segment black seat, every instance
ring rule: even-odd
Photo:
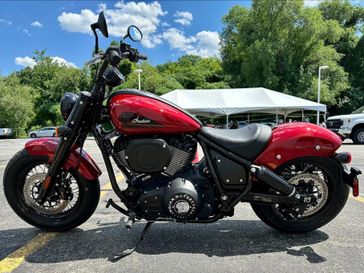
[[[272,135],[272,131],[270,127],[266,125],[256,124],[251,124],[242,128],[226,130],[227,129],[218,129],[206,127],[202,127],[201,133],[207,138],[215,143],[240,156],[246,159],[251,160],[255,159],[263,150],[266,146],[270,140]]]

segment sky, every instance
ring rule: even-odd
[[[90,28],[90,24],[97,21],[98,12],[104,10],[109,29],[110,38],[106,39],[99,34],[100,47],[106,48],[112,40],[118,40],[125,35],[127,27],[132,24],[138,26],[144,34],[143,40],[139,43],[129,42],[141,52],[149,57],[149,61],[154,65],[176,60],[181,56],[187,54],[193,54],[205,57],[219,55],[219,34],[223,27],[221,20],[222,16],[228,13],[229,9],[236,5],[251,7],[251,1],[119,1],[1,1],[0,18],[0,75],[7,75],[14,71],[19,70],[27,66],[34,67],[33,51],[46,49],[46,54],[52,57],[55,62],[62,63],[74,67],[81,67],[91,56],[94,44],[94,40]],[[309,6],[316,6],[320,0],[309,0],[304,3]]]
[[[138,26],[144,34],[141,44],[128,41],[141,52],[148,56],[150,62],[154,65],[175,60],[185,54],[195,54],[203,57],[219,55],[219,33],[222,29],[221,17],[234,5],[251,6],[251,1],[92,1],[1,1],[0,18],[0,72],[3,76],[25,67],[35,65],[32,58],[34,49],[41,50],[46,48],[46,54],[53,57],[55,61],[66,64],[70,66],[81,67],[91,56],[94,44],[94,38],[90,30],[90,24],[97,21],[98,12],[104,9],[109,29],[109,39],[105,38],[99,33],[100,47],[106,48],[112,40],[118,40],[125,35],[127,27],[132,24]]]

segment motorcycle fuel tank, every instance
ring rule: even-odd
[[[133,90],[124,90],[115,92],[111,95],[108,101],[108,109],[111,120],[113,124],[121,133],[129,135],[156,134],[168,134],[191,133],[195,133],[199,131],[202,126],[201,122],[185,111],[177,106],[157,96],[150,93]]]

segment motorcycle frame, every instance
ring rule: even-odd
[[[247,184],[243,190],[237,188],[235,189],[225,189],[223,184],[218,177],[210,154],[210,148],[218,151],[223,155],[249,170],[250,166],[252,166],[252,162],[246,160],[224,149],[223,148],[207,139],[202,134],[197,134],[193,136],[200,144],[203,150],[207,164],[212,176],[212,182],[216,186],[217,192],[217,196],[220,201],[221,207],[215,216],[207,220],[173,220],[177,222],[196,223],[209,223],[214,222],[226,216],[233,216],[234,212],[234,207],[240,202],[251,202],[263,204],[285,203],[296,204],[302,204],[299,200],[293,196],[284,196],[270,195],[262,193],[254,193],[250,192],[252,185],[252,181],[249,177]],[[113,148],[110,139],[111,138],[118,135],[118,131],[114,130],[108,133],[105,133],[101,125],[97,125],[92,129],[93,134],[102,154],[108,174],[112,188],[119,198],[129,209],[133,204],[129,204],[127,198],[118,186],[110,158],[112,156]],[[118,165],[119,168],[123,173],[126,178],[130,178],[130,171],[124,166]],[[130,212],[118,206],[114,203],[111,203],[111,205],[125,215],[129,216]],[[229,193],[238,193],[235,197],[230,198]]]
[[[112,187],[114,191],[127,208],[131,208],[134,206],[128,203],[128,200],[117,184],[116,178],[112,166],[110,158],[113,152],[113,147],[110,139],[119,134],[116,130],[106,133],[100,124],[102,113],[106,113],[102,102],[105,96],[105,83],[102,76],[109,64],[107,58],[104,59],[95,77],[95,85],[91,92],[81,92],[80,96],[72,110],[65,124],[68,129],[64,135],[60,135],[48,173],[39,194],[38,202],[44,202],[46,197],[54,188],[54,181],[61,169],[67,165],[70,154],[75,150],[74,146],[82,147],[86,139],[88,132],[92,132],[101,151]],[[250,168],[253,166],[260,167],[251,162],[227,150],[208,139],[198,132],[190,134],[200,143],[203,150],[208,167],[211,172],[211,181],[215,184],[219,201],[221,205],[219,210],[213,218],[206,220],[198,220],[182,221],[185,222],[200,223],[213,222],[225,216],[232,216],[234,212],[234,208],[240,201],[260,203],[264,204],[283,203],[297,204],[302,202],[295,195],[287,196],[287,194],[281,196],[250,192],[253,183],[251,177]],[[248,177],[247,184],[244,189],[226,189],[217,174],[210,154],[210,150],[215,150],[224,156],[247,169]],[[125,166],[118,166],[124,174],[126,178],[130,178],[131,174]],[[125,210],[113,204],[122,213],[129,215],[130,211]],[[73,163],[67,168],[73,168],[77,169],[79,166]],[[282,179],[284,186],[290,185]],[[235,196],[229,196],[229,193],[235,193]],[[81,151],[78,156],[83,157]],[[274,183],[270,184],[274,189]],[[296,155],[299,157],[305,155]]]

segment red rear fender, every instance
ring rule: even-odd
[[[81,158],[78,147],[73,147],[69,157],[64,165],[65,171],[71,168],[75,169],[77,166],[79,161],[78,171],[85,179],[90,180],[95,180],[101,175],[101,171],[96,164],[89,154],[82,150]],[[50,162],[52,161],[57,145],[58,139],[54,138],[41,138],[28,141],[25,145],[25,148],[30,155],[41,156],[48,156]]]
[[[270,143],[261,155],[253,162],[258,165],[264,165],[272,169],[274,169],[280,165],[292,159],[306,156],[329,157],[341,146],[342,140],[334,133],[322,127],[313,124],[297,122],[298,123],[291,123],[279,125],[278,127],[273,130],[273,135]]]

